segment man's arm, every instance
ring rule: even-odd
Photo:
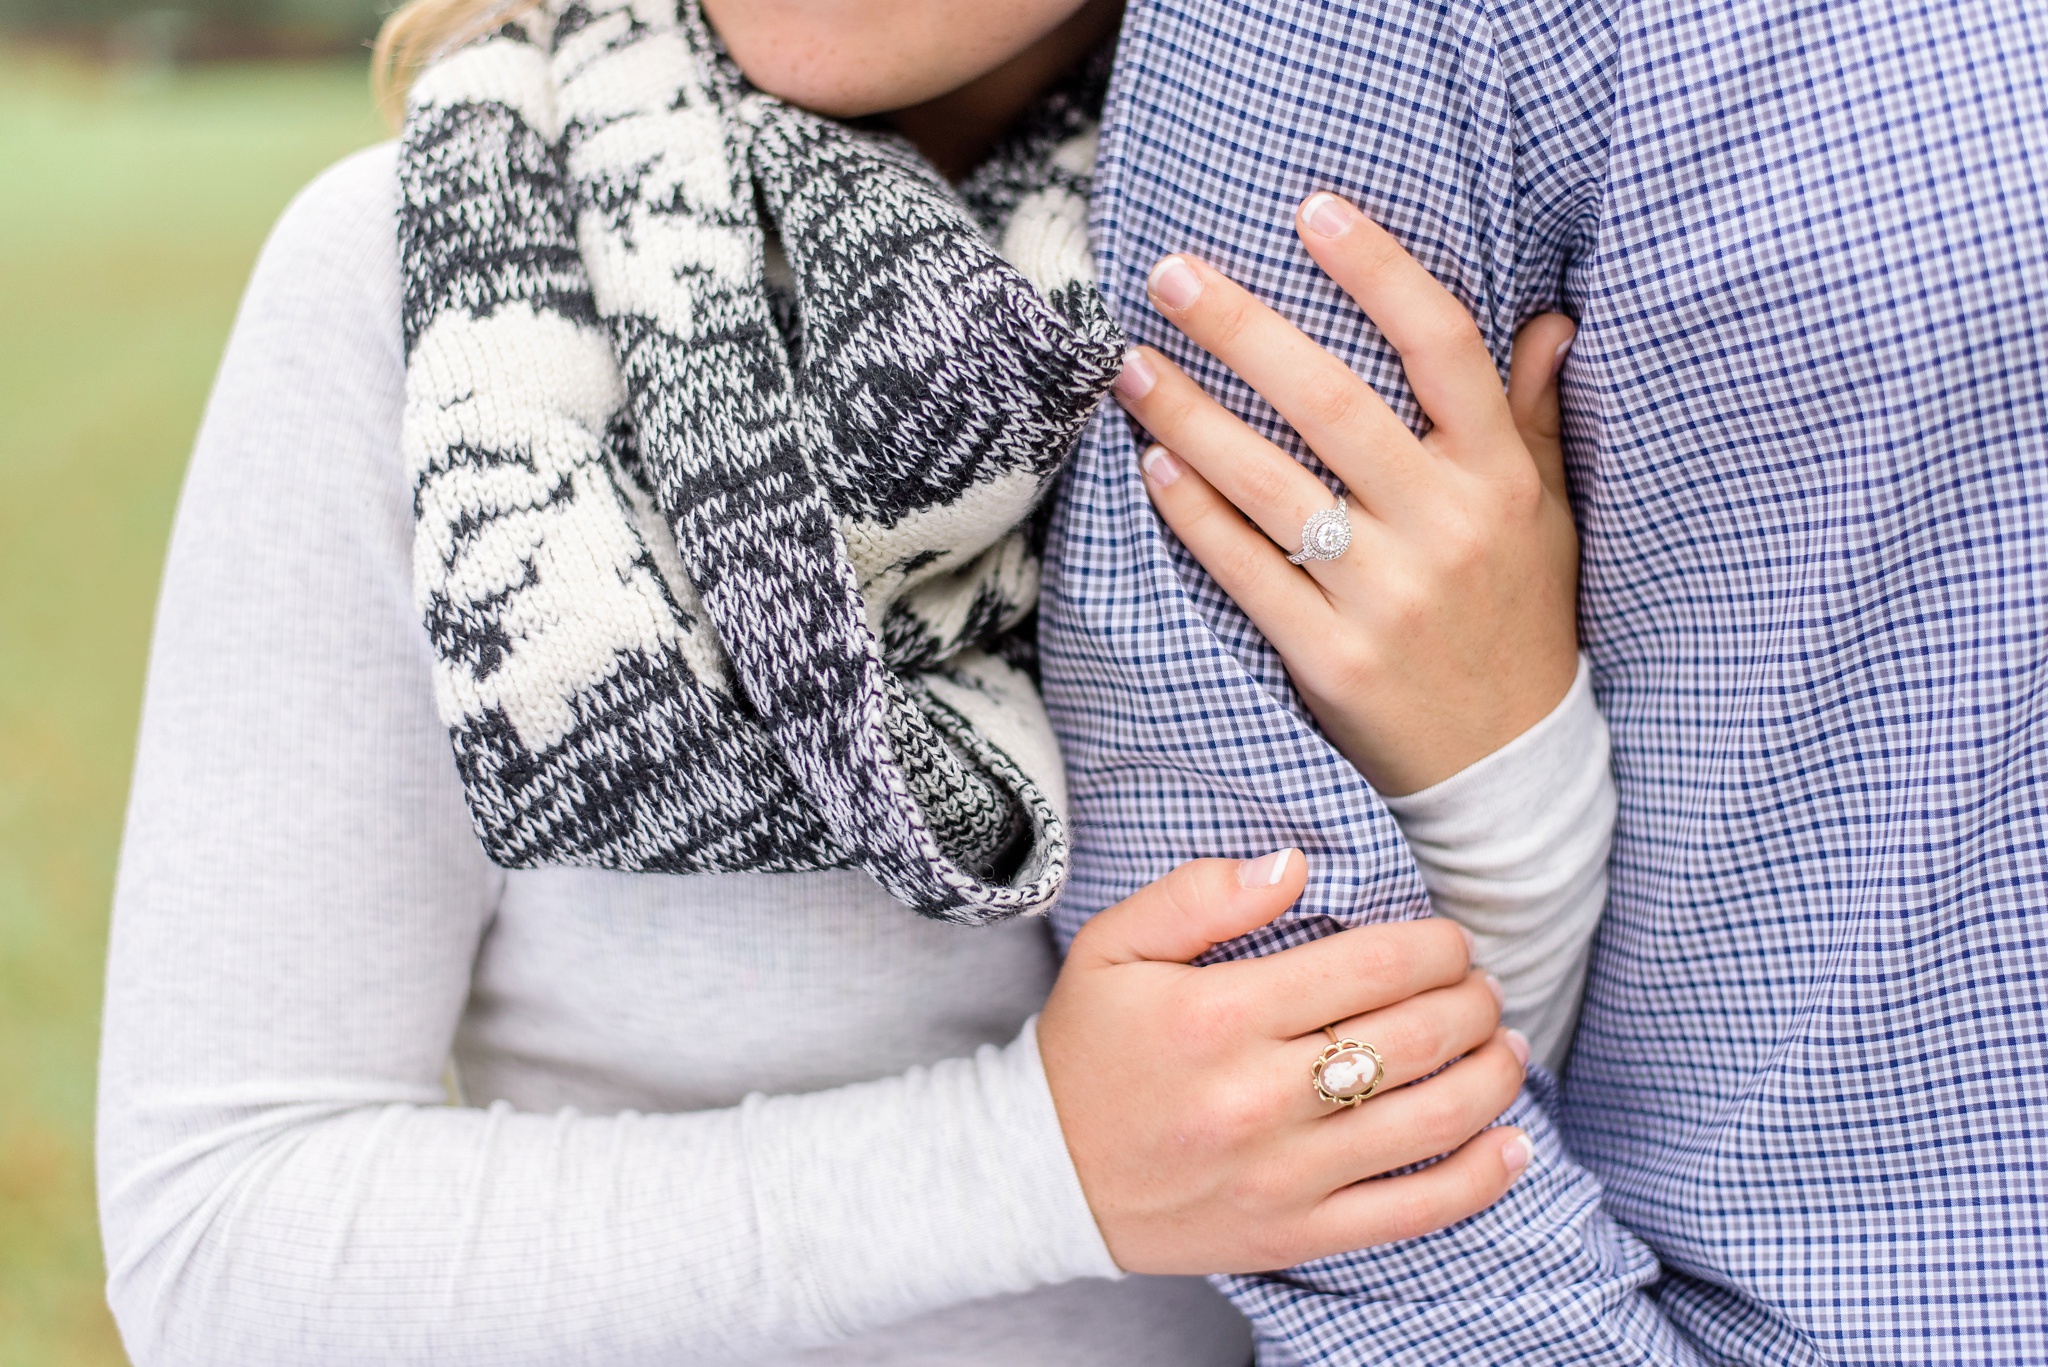
[[[1518,322],[1555,302],[1574,223],[1596,210],[1605,134],[1605,67],[1587,54],[1608,34],[1586,34],[1555,74],[1566,87],[1541,105],[1546,128],[1519,127],[1504,60],[1540,65],[1530,35],[1469,32],[1474,15],[1426,6],[1291,6],[1163,1],[1135,11],[1125,33],[1094,203],[1104,284],[1128,329],[1172,358],[1267,437],[1298,453],[1301,445],[1238,378],[1187,343],[1145,301],[1146,271],[1164,254],[1188,250],[1209,259],[1352,364],[1405,418],[1419,417],[1393,351],[1291,240],[1294,206],[1315,189],[1345,193],[1386,226],[1466,304],[1503,361]],[[1253,848],[1283,831],[1319,871],[1291,921],[1225,948],[1236,955],[1264,953],[1348,924],[1422,914],[1428,895],[1388,810],[1308,723],[1271,648],[1156,522],[1145,501],[1128,424],[1107,420],[1092,430],[1055,518],[1044,607],[1045,689],[1068,756],[1080,839],[1075,886],[1056,915],[1063,929],[1175,858]],[[1264,1363],[1696,1363],[1701,1359],[1646,1292],[1661,1274],[1656,1256],[1605,1212],[1600,1182],[1570,1158],[1552,1122],[1548,1080],[1541,1074],[1505,1116],[1535,1140],[1535,1163],[1503,1200],[1471,1220],[1425,1238],[1222,1284],[1256,1324]],[[1555,4],[1529,22],[1598,28],[1598,11]]]

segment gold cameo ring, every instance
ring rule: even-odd
[[[1385,1075],[1385,1063],[1379,1051],[1372,1045],[1347,1038],[1339,1038],[1331,1027],[1325,1026],[1325,1032],[1331,1041],[1312,1066],[1311,1077],[1316,1093],[1321,1100],[1343,1106],[1354,1106],[1370,1098],[1379,1090]]]

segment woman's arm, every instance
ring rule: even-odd
[[[1066,1156],[1032,1040],[855,1087],[692,1115],[594,1117],[448,1107],[441,1086],[450,1043],[502,880],[471,835],[411,596],[412,517],[397,448],[401,385],[389,152],[370,153],[328,176],[286,216],[252,282],[188,477],[166,575],[115,914],[101,1078],[101,1178],[111,1300],[137,1363],[544,1363],[750,1356],[776,1346],[821,1341],[944,1304],[1082,1275],[1113,1273]]]

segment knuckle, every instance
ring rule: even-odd
[[[1546,492],[1540,473],[1533,461],[1520,461],[1500,474],[1499,493],[1505,513],[1518,520],[1533,520],[1540,508]]]
[[[1390,1037],[1388,1047],[1418,1075],[1427,1074],[1449,1057],[1451,1050],[1448,1027],[1437,1012],[1425,1008],[1401,1012],[1397,1025],[1386,1032]]]
[[[1212,567],[1212,572],[1221,581],[1242,586],[1253,585],[1261,575],[1264,567],[1256,548],[1247,542],[1236,541],[1217,555],[1217,564]]]
[[[1172,524],[1192,550],[1199,545],[1198,559],[1214,571],[1213,561],[1232,550],[1231,534],[1234,530],[1229,513],[1212,499],[1192,500],[1176,509]]]
[[[1262,1164],[1238,1173],[1229,1188],[1231,1204],[1241,1212],[1257,1216],[1268,1217],[1285,1209],[1289,1203],[1289,1184],[1283,1171],[1273,1164]]]
[[[1330,644],[1325,670],[1331,677],[1330,691],[1337,696],[1354,696],[1362,692],[1376,689],[1384,673],[1384,660],[1380,653],[1364,640],[1349,636]],[[1375,954],[1374,967],[1381,979],[1395,976],[1398,967],[1384,948]]]
[[[1143,422],[1148,431],[1170,447],[1179,448],[1179,439],[1187,434],[1202,399],[1198,392],[1183,384],[1163,382],[1156,386],[1143,408]]]
[[[1240,506],[1251,512],[1282,508],[1285,503],[1289,482],[1273,459],[1255,459],[1247,462],[1236,472]]]
[[[1089,918],[1075,933],[1069,951],[1070,957],[1076,948],[1093,945],[1103,932],[1100,927],[1104,924],[1103,916],[1108,914],[1108,910],[1116,910],[1114,906],[1100,915]]]
[[[1211,990],[1194,992],[1180,1011],[1181,1022],[1178,1028],[1197,1046],[1204,1057],[1212,1060],[1230,1056],[1253,1033],[1254,1013],[1251,1004],[1237,990]],[[1198,987],[1207,981],[1198,975]]]
[[[1077,931],[1069,948],[1068,959],[1086,963],[1098,956],[1098,945],[1118,918],[1106,912],[1102,915],[1092,917]],[[1119,910],[1113,907],[1109,911]]]
[[[1466,931],[1455,921],[1445,916],[1436,915],[1416,924],[1425,928],[1428,938],[1425,942],[1425,951],[1441,960],[1447,981],[1459,981],[1471,973],[1469,944]]]
[[[1369,234],[1362,241],[1354,266],[1364,284],[1383,285],[1396,275],[1410,259],[1391,236],[1382,234]]]
[[[1430,309],[1418,328],[1420,344],[1429,351],[1451,361],[1468,362],[1478,359],[1474,353],[1486,353],[1484,342],[1472,318],[1453,301],[1446,299],[1442,307]],[[1485,358],[1491,364],[1489,352]]]
[[[1477,1131],[1478,1124],[1467,1098],[1454,1087],[1432,1087],[1418,1096],[1411,1121],[1415,1135],[1436,1152],[1443,1153],[1456,1147]]]
[[[1432,534],[1435,550],[1443,565],[1454,575],[1462,576],[1485,564],[1488,558],[1492,539],[1487,524],[1466,507],[1446,508],[1438,518]]]
[[[1527,1078],[1527,1069],[1503,1045],[1487,1051],[1489,1058],[1488,1074],[1484,1080],[1483,1107],[1490,1118],[1497,1116],[1509,1107],[1520,1092]]]
[[[1430,620],[1434,603],[1433,593],[1412,573],[1389,574],[1380,591],[1379,612],[1392,639],[1413,640],[1424,631]]]
[[[1435,1184],[1403,1183],[1390,1191],[1384,1217],[1394,1239],[1413,1238],[1437,1228],[1437,1206],[1428,1187]]]
[[[1213,899],[1212,890],[1213,879],[1207,861],[1196,860],[1184,863],[1174,868],[1155,885],[1174,914],[1191,919],[1201,916]]]
[[[1211,1131],[1224,1146],[1234,1150],[1242,1147],[1250,1140],[1270,1127],[1274,1113],[1269,1098],[1260,1094],[1259,1089],[1232,1082],[1222,1082],[1205,1090],[1203,1107]],[[1257,1174],[1241,1177],[1240,1183],[1260,1180],[1270,1182],[1272,1178]]]
[[[1247,300],[1233,291],[1204,290],[1205,299],[1214,293],[1221,296],[1210,308],[1204,320],[1204,330],[1207,335],[1206,348],[1220,357],[1221,350],[1232,348],[1245,334],[1251,325],[1252,313]]]
[[[1290,1222],[1270,1222],[1254,1232],[1248,1240],[1248,1251],[1263,1269],[1276,1269],[1289,1266],[1301,1260],[1300,1250],[1304,1244],[1300,1233]]]
[[[1301,381],[1302,388],[1298,401],[1300,411],[1308,423],[1328,428],[1340,428],[1352,425],[1358,420],[1360,407],[1359,381],[1347,371],[1341,375],[1319,367]]]
[[[1412,954],[1398,925],[1377,925],[1356,928],[1342,933],[1348,937],[1345,967],[1349,977],[1366,991],[1362,994],[1385,1001],[1389,993],[1405,988],[1410,976],[1408,969]]]

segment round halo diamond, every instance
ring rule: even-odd
[[[1353,535],[1345,498],[1340,496],[1335,506],[1315,513],[1305,521],[1301,534],[1301,549],[1288,557],[1290,563],[1302,564],[1308,561],[1325,561],[1337,559],[1351,546]]]

